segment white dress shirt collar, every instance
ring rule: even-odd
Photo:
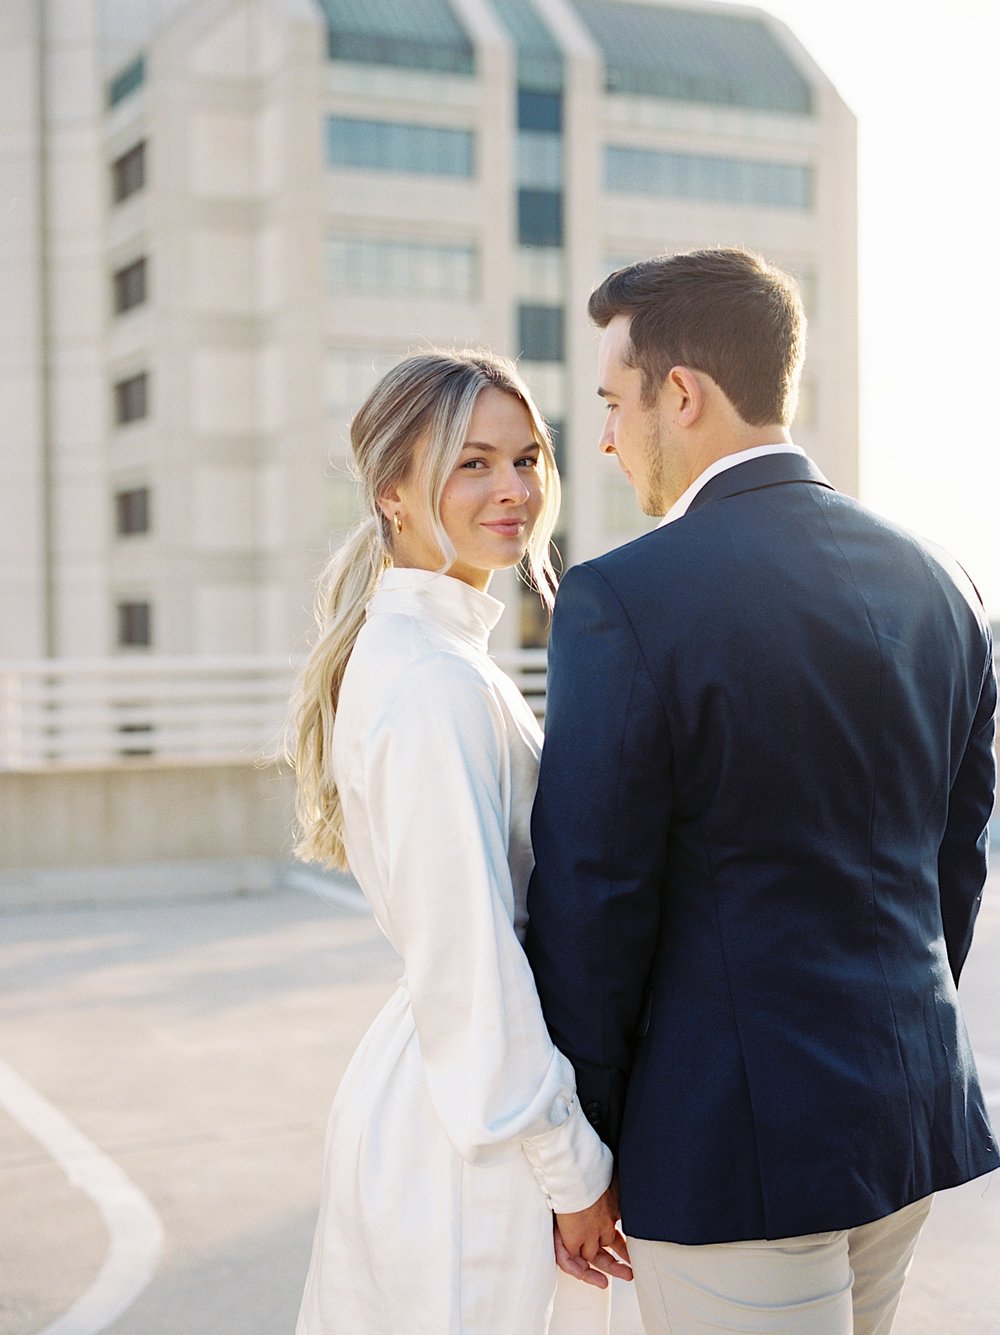
[[[775,454],[789,453],[805,457],[805,450],[789,442],[754,447],[723,456],[703,471],[674,503],[657,526],[661,527],[683,516],[687,511],[693,499],[710,479],[735,466],[753,459]]]

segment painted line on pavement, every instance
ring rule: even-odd
[[[153,1278],[165,1239],[161,1222],[148,1199],[118,1166],[14,1070],[0,1058],[0,1104],[60,1167],[70,1184],[81,1189],[91,1198],[104,1220],[109,1240],[107,1255],[93,1283],[72,1306],[37,1335],[97,1335],[119,1318],[132,1304]]]

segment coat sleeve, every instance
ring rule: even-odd
[[[509,869],[509,752],[502,714],[486,680],[459,655],[431,655],[408,673],[384,704],[368,742],[365,764],[374,834],[386,861],[390,935],[404,962],[405,978],[430,1094],[444,1130],[458,1153],[470,1163],[487,1166],[524,1151],[550,1205],[561,1212],[585,1208],[600,1196],[611,1178],[611,1157],[581,1112],[570,1063],[554,1046],[545,1025],[531,972],[513,925],[513,891]]]
[[[975,716],[949,795],[948,819],[938,858],[938,875],[943,926],[951,971],[956,985],[970,947],[987,871],[988,825],[995,801],[996,764],[994,743],[997,685],[993,667],[992,644],[988,643],[987,660]]]
[[[671,748],[666,714],[628,615],[598,569],[581,565],[569,571],[560,588],[550,636],[546,736],[532,826],[536,866],[529,889],[527,949],[553,1039],[575,1064],[580,1101],[607,1144],[616,1149],[632,1049],[642,1011],[644,987],[656,947],[671,806]]]

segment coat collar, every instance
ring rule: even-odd
[[[489,635],[504,611],[504,604],[490,595],[443,573],[411,568],[389,568],[383,572],[376,590],[367,604],[366,613],[368,617],[385,613],[399,613],[434,622],[485,650],[488,644]]]
[[[822,486],[834,490],[833,486],[811,460],[798,454],[780,453],[746,461],[726,470],[710,479],[693,498],[687,512],[692,513],[703,505],[715,500],[745,492],[794,483],[804,483]]]

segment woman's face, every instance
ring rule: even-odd
[[[543,504],[544,490],[539,461],[540,449],[533,435],[531,418],[525,405],[514,395],[492,387],[480,391],[471,419],[467,437],[457,464],[446,484],[441,498],[440,519],[456,553],[447,574],[485,592],[493,570],[511,568],[521,560]],[[390,519],[398,512],[403,532],[394,535],[394,564],[438,571],[444,558],[435,540],[417,477],[410,477],[398,486],[397,500],[384,505]]]

